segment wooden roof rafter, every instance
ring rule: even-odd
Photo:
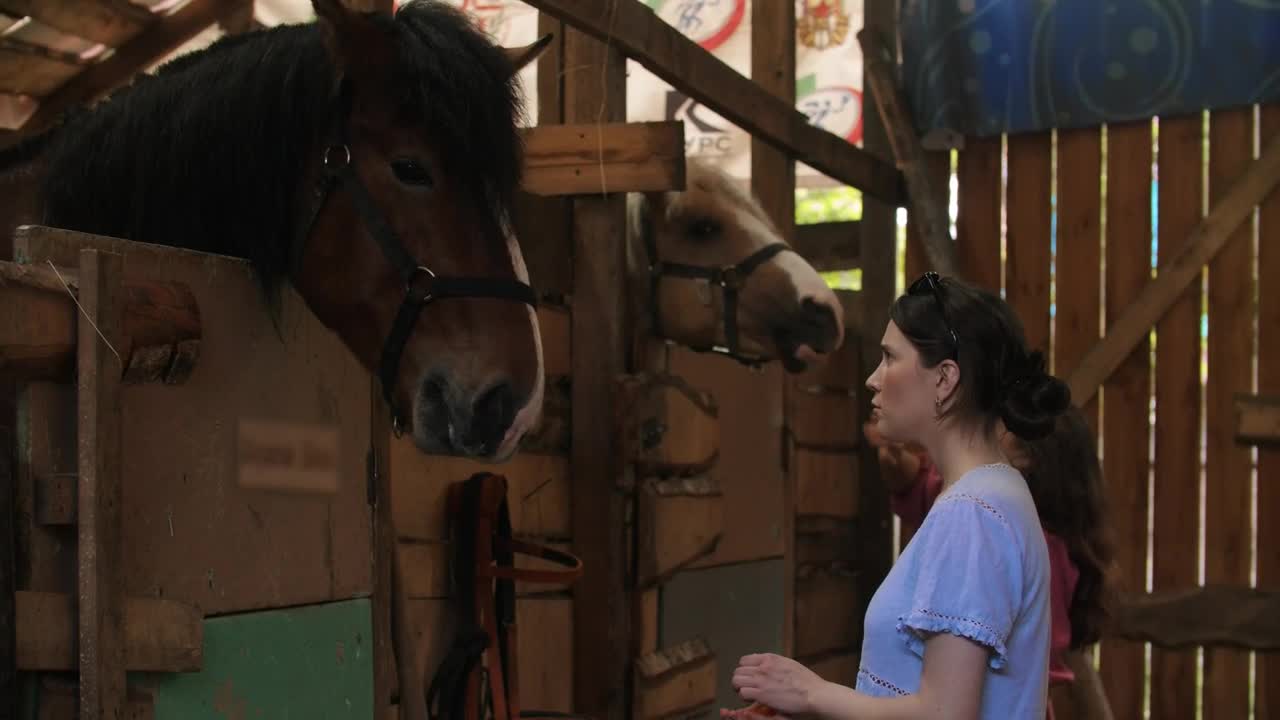
[[[18,131],[0,137],[0,144],[9,145],[42,131],[51,125],[67,110],[78,105],[94,102],[115,89],[128,83],[132,78],[212,25],[222,24],[226,27],[244,27],[246,14],[252,12],[253,0],[190,0],[167,15],[153,15],[138,6],[130,6],[149,18],[131,38],[103,60],[88,64],[47,93],[32,93],[39,96],[39,107]],[[92,5],[121,23],[134,22],[135,11],[123,9],[128,3],[118,1],[85,3],[78,0],[0,0],[0,9],[18,9],[30,5],[36,19],[68,33],[73,24],[84,24],[70,19],[66,7]],[[105,32],[86,30],[81,26],[81,32],[97,32],[101,37]]]

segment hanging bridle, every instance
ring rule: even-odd
[[[641,231],[647,255],[650,284],[650,309],[654,334],[664,337],[657,298],[662,276],[706,281],[721,288],[723,296],[723,316],[726,345],[722,346],[714,344],[696,346],[688,345],[695,352],[722,354],[750,367],[759,368],[769,360],[761,356],[744,354],[740,349],[737,310],[739,293],[753,271],[783,251],[792,251],[791,247],[784,242],[771,243],[757,250],[736,264],[719,267],[667,262],[658,257],[656,240],[652,227],[644,227]]]
[[[512,279],[475,277],[454,277],[438,275],[411,255],[386,220],[353,167],[347,125],[350,108],[350,89],[345,78],[339,86],[337,94],[337,117],[332,139],[322,150],[322,168],[300,242],[294,244],[293,266],[295,270],[315,221],[331,190],[346,189],[354,202],[366,230],[376,241],[384,256],[400,276],[405,288],[405,293],[381,352],[377,374],[391,415],[393,431],[400,437],[406,426],[405,418],[394,402],[394,388],[401,356],[421,312],[429,303],[446,298],[495,298],[537,306],[536,294],[529,284]]]

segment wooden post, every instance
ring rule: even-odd
[[[872,91],[881,124],[886,130],[898,168],[902,171],[908,188],[910,209],[932,269],[944,275],[953,275],[957,272],[956,249],[949,232],[949,223],[941,188],[934,186],[929,170],[926,157],[910,117],[906,101],[895,79],[896,57],[880,33],[868,26],[857,34],[863,53],[865,87]]]
[[[584,563],[585,573],[574,587],[574,711],[601,720],[623,720],[629,705],[629,660],[631,653],[631,616],[627,599],[631,584],[629,554],[631,528],[627,519],[628,487],[626,458],[620,450],[614,422],[617,415],[617,382],[628,369],[629,326],[626,315],[625,250],[625,197],[601,187],[598,195],[583,196],[573,201],[573,283],[571,331],[572,345],[571,495],[572,550]],[[621,52],[579,32],[565,32],[564,122],[613,122],[625,120],[625,62]]]
[[[121,470],[121,415],[120,392],[122,366],[115,347],[121,344],[122,255],[85,249],[80,253],[81,307],[77,344],[78,372],[79,514],[78,553],[79,616],[80,716],[86,720],[120,720],[125,712],[124,602],[124,580],[120,572],[123,560]]]
[[[895,295],[896,208],[864,193],[864,210],[861,224],[862,290],[861,374],[854,387],[858,387],[873,372],[880,359],[880,339],[888,321],[888,309]],[[859,508],[863,508],[855,533],[859,550],[859,594],[855,617],[860,619],[865,616],[872,589],[878,586],[889,571],[892,561],[892,533],[886,496],[875,449],[865,443],[859,459]],[[887,2],[866,3],[864,27],[886,38],[897,38],[896,4]],[[889,155],[889,143],[883,123],[876,113],[864,113],[864,147],[871,155]],[[870,393],[861,393],[861,417],[870,417]],[[864,87],[869,87],[867,71],[864,67]]]
[[[751,77],[762,89],[791,104],[795,102],[796,49],[794,4],[789,2],[758,2],[752,3]],[[772,145],[753,136],[751,147],[751,185],[763,208],[777,227],[782,237],[794,246],[796,239],[795,206],[795,160]],[[789,657],[793,654],[794,630],[795,536],[795,506],[794,477],[784,472],[783,506],[781,510],[783,521],[784,553],[783,557],[784,581],[782,652]],[[789,390],[784,380],[784,395]]]
[[[16,520],[15,503],[17,486],[10,462],[10,445],[6,442],[0,449],[0,720],[16,720],[18,711],[18,696],[16,666],[16,583],[15,528]],[[11,421],[7,417],[1,421],[5,424]]]

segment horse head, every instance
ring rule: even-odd
[[[630,275],[638,285],[635,295],[642,298],[653,331],[661,337],[692,348],[717,351],[753,364],[778,358],[789,372],[802,372],[817,356],[837,350],[843,341],[843,307],[818,273],[799,255],[792,251],[756,199],[723,171],[702,161],[687,160],[686,190],[661,193],[634,193],[628,197]]]
[[[308,217],[292,271],[292,281],[316,315],[342,338],[366,367],[378,374],[398,431],[408,432],[420,450],[501,461],[514,453],[524,432],[539,420],[543,391],[542,348],[529,278],[508,213],[524,162],[516,121],[522,105],[515,73],[545,48],[547,38],[527,48],[507,51],[493,44],[460,13],[445,4],[407,3],[394,17],[350,11],[337,0],[313,0],[323,44],[332,69],[333,118],[315,144],[304,203]]]

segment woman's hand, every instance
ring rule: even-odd
[[[808,715],[812,709],[812,699],[825,682],[822,678],[795,660],[774,654],[753,654],[742,657],[733,675],[733,686],[742,698],[773,709],[778,715]],[[754,716],[760,713],[750,712]]]

